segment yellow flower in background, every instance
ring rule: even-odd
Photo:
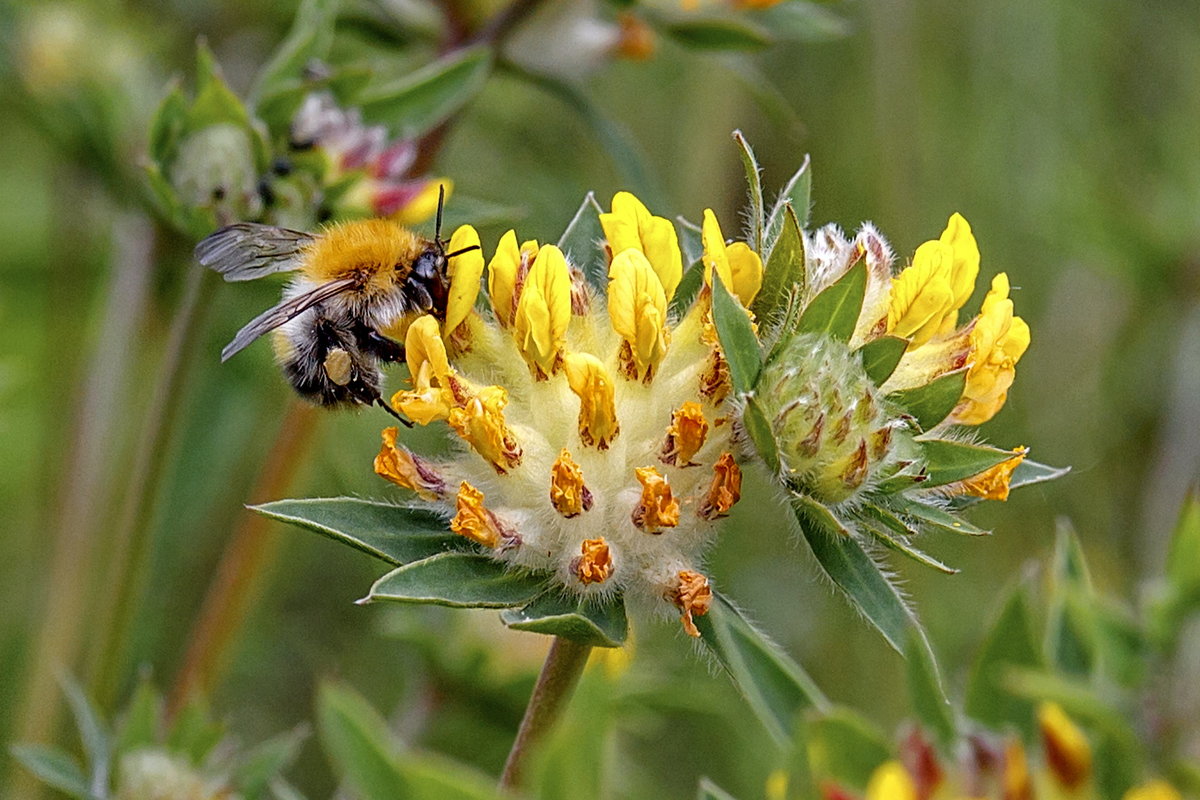
[[[1092,772],[1092,750],[1085,734],[1067,715],[1057,703],[1043,701],[1037,709],[1038,723],[1049,771],[1061,785],[1068,789],[1077,789],[1090,779]]]
[[[712,274],[715,269],[725,286],[748,308],[762,287],[763,267],[760,256],[744,242],[726,243],[719,224],[711,209],[705,209],[703,218],[702,229],[704,276],[706,286],[712,286]]]
[[[1014,316],[1007,275],[1001,272],[993,279],[990,291],[985,299],[979,316],[970,332],[971,349],[969,359],[971,363],[962,400],[952,416],[953,421],[961,424],[978,425],[994,416],[1005,403],[1008,391],[1015,378],[1015,366],[1030,344],[1030,329],[1023,319]]]
[[[916,786],[912,778],[902,764],[897,761],[888,761],[876,768],[870,777],[866,791],[866,800],[917,800]]]
[[[1157,779],[1130,789],[1123,795],[1123,800],[1182,800],[1182,795],[1175,787],[1163,780]]]
[[[682,256],[674,224],[668,219],[652,215],[640,200],[628,192],[618,192],[612,199],[612,212],[600,214],[600,221],[613,256],[627,249],[633,249],[643,254],[658,277],[668,304],[672,298],[682,276]]]

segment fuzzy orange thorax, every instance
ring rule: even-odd
[[[390,220],[372,219],[339,223],[331,226],[309,248],[304,261],[303,271],[313,281],[323,283],[358,274],[369,288],[388,291],[404,279],[415,260],[431,243]],[[397,270],[396,265],[404,265],[407,269]]]

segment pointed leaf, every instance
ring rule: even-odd
[[[876,386],[882,385],[892,374],[900,362],[909,344],[909,340],[894,336],[882,336],[865,344],[856,351],[860,357],[866,374]]]
[[[1041,668],[1041,659],[1033,628],[1029,603],[1024,586],[1018,583],[1005,603],[998,617],[991,627],[971,671],[966,692],[965,707],[966,713],[976,720],[997,729],[1012,725],[1023,731],[1026,736],[1032,736],[1034,725],[1034,708],[1031,702],[1014,694],[1005,683],[1006,672],[1015,667]]]
[[[512,570],[487,555],[459,552],[446,552],[399,567],[377,580],[363,602],[388,601],[411,603],[427,603],[457,607],[502,608],[525,604],[546,589],[546,576]]]
[[[1061,522],[1057,526],[1055,550],[1051,575],[1051,593],[1047,618],[1046,647],[1048,660],[1062,673],[1085,676],[1091,675],[1096,664],[1096,630],[1090,581],[1082,550],[1076,536],[1068,524]]]
[[[860,259],[843,276],[819,293],[804,309],[796,326],[796,332],[802,332],[826,334],[839,341],[848,342],[852,336],[864,302],[866,285],[866,264]]]
[[[169,162],[184,126],[187,113],[187,99],[178,80],[173,80],[168,92],[160,104],[151,123],[148,140],[148,151],[151,157],[160,167]]]
[[[335,20],[340,6],[340,0],[304,0],[300,4],[290,31],[260,72],[250,96],[255,103],[274,94],[281,85],[299,77],[307,63],[313,59],[324,59],[333,41]]]
[[[703,285],[703,262],[695,259],[684,272],[673,296],[670,302],[669,311],[670,316],[676,319],[681,318],[693,304]]]
[[[240,98],[229,88],[211,51],[202,41],[197,47],[197,63],[196,96],[186,115],[185,132],[192,132],[218,123],[228,123],[244,128],[249,132],[253,130],[248,111]]]
[[[718,273],[714,270],[712,288],[712,312],[713,320],[724,355],[729,367],[731,381],[736,392],[745,394],[753,390],[762,367],[762,355],[758,341],[749,318],[740,302],[728,291]]]
[[[605,239],[599,216],[602,211],[595,200],[594,193],[588,192],[576,213],[558,241],[558,247],[566,256],[569,263],[582,271],[589,284],[603,292],[607,290],[608,281],[606,260],[603,249],[599,243]]]
[[[702,261],[703,249],[702,228],[694,223],[679,215],[676,219],[676,225],[680,246],[685,263],[691,264],[693,268]]]
[[[408,787],[408,792],[402,796],[407,800],[501,800],[502,796],[496,789],[490,779],[470,767],[435,753],[415,751],[409,751],[401,754],[400,765]]]
[[[701,777],[698,784],[696,796],[696,800],[738,800],[735,796],[727,792],[707,777]]]
[[[837,707],[825,714],[808,720],[806,726],[812,761],[812,768],[822,781],[828,780],[861,791],[865,789],[872,774],[878,766],[891,758],[891,750],[886,737],[874,724],[849,708]]]
[[[492,68],[491,50],[481,46],[460,50],[423,68],[394,81],[364,90],[359,100],[364,116],[385,123],[401,138],[414,137],[426,132],[455,113],[481,90]]]
[[[1071,467],[1056,468],[1030,460],[1026,458],[1015,469],[1010,481],[1010,490],[1063,477],[1071,471]]]
[[[267,797],[271,781],[295,761],[308,734],[307,726],[300,726],[292,730],[282,733],[262,743],[250,750],[238,765],[235,771],[235,783],[239,791],[239,796],[247,800],[257,800]]]
[[[1166,575],[1169,586],[1181,599],[1189,600],[1193,603],[1200,603],[1200,490],[1193,490],[1185,500],[1175,527],[1170,545],[1166,569]]]
[[[788,742],[798,711],[810,707],[825,709],[829,702],[808,674],[763,633],[743,617],[740,611],[719,593],[713,592],[713,601],[708,613],[694,619],[703,641],[732,679],[769,732],[782,743]]]
[[[322,685],[317,698],[317,726],[323,749],[334,770],[362,800],[387,800],[408,796],[408,787],[395,758],[400,746],[392,736],[385,721],[365,699],[349,687],[327,683]]]
[[[101,794],[106,790],[109,781],[110,735],[97,710],[85,695],[81,687],[71,678],[64,676],[61,683],[77,727],[84,752],[90,790],[96,794]]]
[[[958,739],[953,709],[943,687],[941,676],[928,639],[920,629],[910,626],[905,647],[907,683],[915,712],[925,728],[932,732],[943,751],[950,752]]]
[[[89,791],[86,780],[78,763],[72,756],[58,749],[38,745],[19,744],[11,746],[10,751],[13,757],[41,781],[75,798],[85,798],[90,800],[93,796]]]
[[[992,447],[938,439],[916,440],[921,448],[925,479],[920,485],[924,489],[945,485],[973,477],[1014,456],[1013,452]]]
[[[748,194],[749,235],[748,242],[753,250],[760,254],[764,253],[765,219],[765,212],[761,176],[761,169],[750,145],[741,131],[734,131],[733,138],[738,147],[747,182]]]
[[[196,763],[202,762],[221,739],[224,733],[222,726],[211,719],[205,699],[199,695],[194,695],[179,713],[167,734],[166,741],[169,749],[185,754],[190,760]]]
[[[915,624],[915,619],[896,589],[844,526],[827,507],[804,495],[792,494],[795,513],[804,537],[822,569],[847,598],[899,653],[903,653],[905,631],[909,625]]]
[[[334,498],[292,499],[271,502],[249,508],[269,517],[314,531],[393,564],[399,565],[417,561],[442,552],[468,549],[469,542],[447,530],[447,523],[441,515],[424,508],[376,502],[347,497]]]
[[[158,741],[163,712],[163,703],[161,695],[148,680],[141,680],[138,685],[121,721],[114,750],[118,753],[124,753],[151,745]]]
[[[761,458],[773,475],[778,475],[780,471],[780,462],[776,442],[769,423],[754,397],[749,397],[742,414],[742,423]]]
[[[773,41],[768,31],[740,19],[715,17],[704,18],[694,17],[688,17],[663,25],[663,31],[680,43],[688,47],[704,50],[734,51],[757,50],[765,47]]]
[[[768,319],[785,306],[793,290],[803,292],[806,282],[806,266],[803,234],[794,211],[788,203],[782,211],[782,228],[774,241],[765,265],[762,288],[752,304],[754,312],[761,318]]]
[[[931,505],[900,495],[896,495],[888,500],[898,511],[917,520],[919,524],[936,530],[958,534],[978,536],[988,535],[988,531],[982,529],[936,506]]]
[[[790,204],[802,231],[808,224],[810,219],[812,179],[810,157],[806,154],[802,165],[792,176],[782,189],[773,206],[768,219],[768,240],[772,237],[775,231],[779,230],[783,223],[784,208]]]
[[[902,534],[897,534],[888,530],[889,526],[874,514],[868,512],[872,518],[864,521],[863,526],[869,534],[875,538],[886,547],[902,554],[915,561],[945,574],[956,574],[960,571],[948,566],[942,562],[908,543]],[[883,514],[888,513],[876,508],[870,511],[879,511]]]
[[[928,431],[941,422],[951,413],[961,398],[965,386],[968,369],[965,367],[940,376],[926,385],[887,394],[887,399],[916,418],[923,431]]]
[[[579,598],[565,597],[553,590],[538,597],[524,607],[508,609],[501,613],[501,619],[509,628],[551,635],[562,636],[589,645],[603,647],[620,647],[629,633],[623,598],[617,597],[598,603]]]

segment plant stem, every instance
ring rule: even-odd
[[[558,719],[575,687],[592,650],[591,646],[560,637],[555,637],[534,689],[503,771],[499,785],[502,790],[513,792],[520,787],[529,758],[535,747]]]
[[[190,630],[186,652],[167,704],[167,718],[171,721],[193,696],[206,694],[211,690],[232,646],[276,556],[280,539],[279,525],[256,513],[245,511],[237,528],[227,543],[208,589],[201,609]],[[252,503],[278,498],[286,492],[303,461],[302,457],[312,439],[321,411],[316,407],[293,399],[271,449],[249,496]]]
[[[200,332],[208,300],[216,287],[216,275],[190,262],[186,265],[184,291],[172,325],[161,368],[127,477],[129,489],[114,528],[112,561],[109,566],[109,589],[104,596],[112,599],[101,608],[92,674],[93,695],[100,706],[111,708],[120,688],[121,674],[130,631],[148,575],[152,550],[152,535],[159,490],[166,471],[167,444],[182,403],[183,387],[193,359],[192,352]]]

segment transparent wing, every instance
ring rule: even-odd
[[[247,281],[275,273],[298,269],[301,265],[301,256],[305,248],[317,239],[317,235],[273,226],[243,222],[224,227],[205,238],[195,248],[195,257],[199,263],[221,274],[226,281]]]
[[[354,278],[343,278],[322,285],[302,294],[284,301],[264,312],[246,324],[224,348],[221,355],[222,363],[242,350],[263,334],[277,328],[314,305],[341,293],[358,288],[358,280]]]

